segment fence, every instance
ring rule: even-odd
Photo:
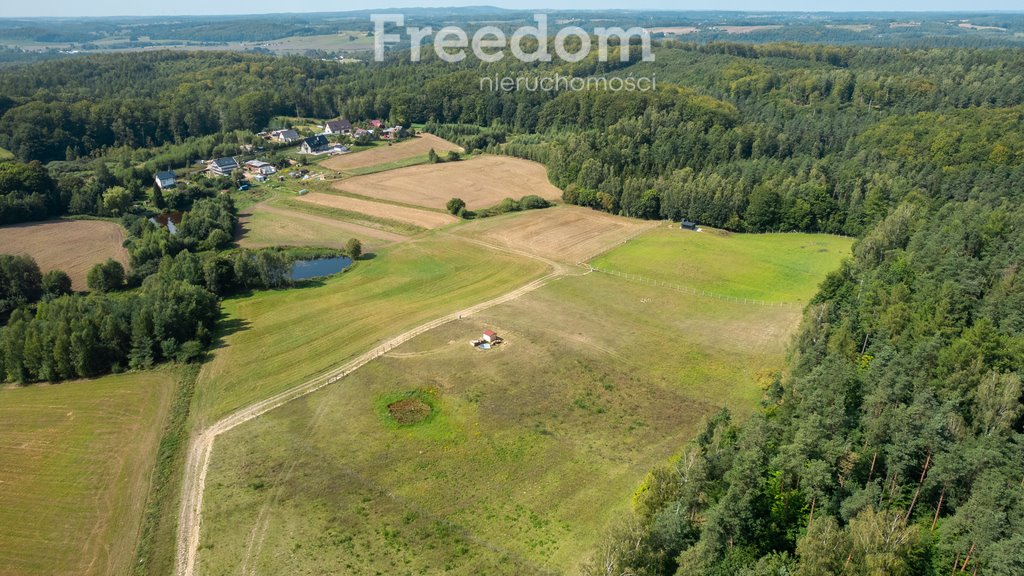
[[[736,297],[707,291],[654,279],[644,277],[640,275],[596,268],[590,264],[582,263],[581,265],[593,272],[597,272],[656,287],[664,288],[691,295],[728,301],[745,304],[773,307],[803,307],[805,302],[768,301]]]

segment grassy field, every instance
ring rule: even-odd
[[[536,261],[495,253],[466,241],[438,236],[413,240],[382,251],[375,259],[361,262],[348,272],[307,288],[262,292],[252,296],[225,300],[224,342],[203,369],[197,385],[195,414],[202,425],[235,409],[295,385],[370,348],[379,341],[425,321],[513,289],[544,273],[544,266]]]
[[[75,290],[86,290],[86,274],[92,266],[109,258],[114,258],[127,266],[128,260],[127,251],[122,247],[124,232],[118,224],[112,222],[91,220],[59,220],[0,227],[0,252],[11,254],[28,254],[34,257],[42,270],[61,269],[70,275]]]
[[[124,574],[130,571],[160,437],[178,376],[170,370],[141,373],[109,376],[95,380],[0,389],[0,543],[0,575]]]
[[[711,230],[698,233],[680,230],[677,225],[660,228],[642,236],[622,248],[595,260],[590,264],[602,269],[640,275],[644,278],[674,283],[724,296],[772,301],[806,301],[816,292],[817,284],[829,271],[835,269],[837,258],[849,253],[853,239],[836,236],[792,233],[763,235],[732,234]]]
[[[239,244],[244,247],[255,248],[286,245],[293,246],[317,246],[341,249],[345,247],[347,240],[354,237],[361,241],[365,252],[374,252],[387,245],[404,240],[407,236],[335,218],[325,215],[304,212],[266,203],[255,206],[241,214]]]
[[[399,202],[442,210],[449,199],[456,196],[464,200],[469,209],[478,210],[492,206],[509,197],[517,199],[530,194],[553,200],[561,198],[561,191],[548,181],[545,166],[534,162],[505,156],[484,155],[465,161],[423,165],[342,180],[335,183],[334,188],[380,200]]]
[[[629,506],[631,494],[649,468],[675,454],[694,432],[702,418],[725,405],[742,415],[754,409],[766,377],[783,366],[785,347],[802,314],[799,306],[768,307],[704,298],[595,273],[562,278],[525,297],[427,333],[371,363],[335,385],[234,429],[219,441],[208,479],[199,569],[204,573],[434,573],[473,574],[570,573],[586,558],[607,526]],[[411,393],[428,398],[436,413],[422,423],[402,426],[387,418],[386,403]],[[812,291],[826,269],[836,267],[844,254],[838,250],[819,254],[778,297]],[[753,248],[724,240],[691,248],[707,260],[744,261]],[[506,338],[506,343],[488,352],[474,350],[467,342],[490,327]],[[656,229],[610,253],[611,262],[662,234]],[[693,281],[709,290],[730,279],[727,274]],[[788,272],[766,266],[759,269],[766,280]],[[772,237],[751,237],[772,251]],[[676,235],[680,248],[688,239]]]

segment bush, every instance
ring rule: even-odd
[[[52,270],[42,275],[41,285],[44,298],[51,299],[72,293],[72,282],[69,276],[64,272],[60,270]]]
[[[466,207],[466,203],[461,199],[456,197],[449,200],[446,205],[448,212],[454,215],[458,215],[460,211],[464,210]]]
[[[354,261],[359,259],[362,254],[362,249],[361,242],[355,238],[350,238],[346,244],[346,252],[350,258]]]
[[[112,259],[108,259],[106,262],[97,264],[89,271],[87,278],[87,284],[90,289],[102,293],[114,291],[123,287],[125,280],[125,271],[122,264]]]

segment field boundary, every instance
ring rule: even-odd
[[[741,298],[707,291],[650,278],[637,274],[633,274],[598,268],[586,263],[579,263],[591,271],[609,275],[631,281],[656,287],[664,288],[691,295],[744,304],[771,307],[803,307],[806,303],[802,301],[769,301],[746,298]]]
[[[204,491],[213,448],[216,438],[240,425],[299,398],[306,396],[342,379],[364,365],[386,354],[396,347],[428,331],[487,309],[513,300],[537,289],[566,274],[566,268],[557,266],[545,275],[507,293],[464,309],[442,316],[395,336],[337,368],[332,369],[301,384],[239,410],[221,419],[193,437],[188,452],[181,495],[181,507],[178,523],[177,549],[175,574],[179,576],[193,576],[199,547]],[[547,259],[530,256],[552,265]]]

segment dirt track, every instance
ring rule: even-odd
[[[515,299],[567,274],[570,268],[548,259],[522,251],[495,246],[474,241],[491,249],[519,254],[543,261],[551,267],[551,271],[544,276],[505,294],[456,312],[443,316],[388,339],[378,346],[338,367],[295,387],[239,410],[215,423],[193,437],[187,454],[178,527],[175,573],[179,576],[193,576],[200,538],[204,489],[214,442],[219,435],[296,399],[300,398],[338,381],[364,365],[417,336],[445,324]]]

